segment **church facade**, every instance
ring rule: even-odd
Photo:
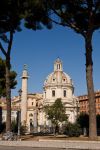
[[[29,94],[28,91],[28,72],[26,66],[24,66],[24,69],[22,73],[22,87],[21,91],[22,91],[21,95],[14,97],[12,101],[12,112],[16,112],[15,115],[19,110],[21,113],[21,122],[22,124],[27,126],[29,132],[34,130],[36,132],[42,131],[43,129],[44,128],[53,126],[49,120],[47,120],[46,115],[43,109],[44,106],[47,105],[51,105],[55,102],[57,98],[61,98],[62,103],[63,103],[66,108],[66,114],[68,117],[68,121],[72,123],[73,123],[76,121],[77,113],[78,101],[77,97],[74,96],[74,87],[73,82],[69,75],[64,72],[63,70],[63,66],[62,62],[58,57],[54,63],[54,69],[52,73],[48,75],[44,82],[43,87],[43,93],[39,93]],[[13,120],[16,119],[16,114],[14,119],[14,117],[13,116]]]
[[[66,113],[68,117],[68,121],[74,123],[76,119],[76,107],[77,99],[74,95],[74,88],[72,80],[69,75],[64,72],[63,70],[63,66],[62,61],[58,58],[54,63],[54,71],[50,74],[49,74],[44,82],[44,88],[43,97],[44,105],[52,105],[55,101],[56,99],[61,98],[62,102],[66,108]]]

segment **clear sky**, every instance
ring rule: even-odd
[[[86,81],[85,64],[85,47],[84,40],[82,36],[67,28],[66,27],[54,26],[55,27],[51,30],[44,29],[39,31],[34,31],[26,29],[25,28],[22,32],[14,34],[14,40],[11,55],[11,59],[12,69],[16,71],[18,75],[17,74],[17,79],[18,83],[16,87],[16,89],[12,90],[12,96],[14,96],[18,95],[18,91],[21,87],[21,77],[24,63],[28,65],[29,80],[28,81],[28,92],[31,93],[35,93],[39,92],[42,93],[43,89],[43,85],[44,81],[48,74],[50,74],[53,70],[54,61],[59,57],[62,60],[63,64],[63,69],[72,79],[74,84],[75,90],[74,94],[77,96],[82,95],[87,93]],[[100,90],[100,32],[98,31],[94,33],[93,40],[93,60],[94,64],[93,68],[94,86],[95,90]]]

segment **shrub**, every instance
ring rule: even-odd
[[[17,133],[18,133],[18,123],[16,121],[12,121],[11,128],[12,128],[12,132]],[[21,135],[25,134],[27,131],[27,126],[23,125],[21,125],[20,130]]]
[[[5,132],[6,128],[6,123],[4,122],[0,124],[0,133]]]
[[[21,130],[20,128],[21,135],[24,135],[27,131],[28,130],[27,126],[23,125],[21,125]]]
[[[73,123],[68,123],[66,127],[65,128],[64,134],[68,135],[70,137],[77,137],[81,135],[81,130],[80,125],[76,123],[72,124]]]
[[[17,133],[18,131],[18,125],[16,121],[12,121],[11,126],[12,132]]]

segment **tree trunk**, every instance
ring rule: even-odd
[[[10,82],[10,58],[7,54],[6,59],[6,97],[7,107],[7,111],[6,124],[6,132],[9,131],[11,131],[11,95]]]
[[[92,43],[91,45],[92,37],[92,33],[88,33],[88,34],[85,40],[86,52],[86,72],[87,88],[88,93],[89,105],[89,137],[92,141],[93,140],[97,138],[96,120],[96,108],[95,99],[94,88],[93,79],[92,72],[93,74],[93,69],[92,54]]]

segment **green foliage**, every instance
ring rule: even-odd
[[[13,82],[13,85],[10,84],[10,80],[13,80],[12,76],[13,78],[14,72],[10,77],[10,58],[12,46],[14,34],[17,31],[21,31],[21,25],[22,21],[25,23],[23,23],[27,28],[35,30],[40,29],[41,29],[41,24],[42,24],[48,28],[50,28],[50,21],[47,16],[48,12],[46,8],[44,6],[42,2],[43,1],[35,0],[1,0],[0,7],[0,50],[3,54],[5,56],[6,62],[6,88],[7,106],[7,114],[6,129],[7,131],[11,131],[11,103],[10,105],[11,97],[11,88],[13,88],[14,87],[16,83]],[[1,93],[3,93],[4,96],[6,92],[1,90],[5,88],[0,87]]]
[[[5,31],[8,32],[12,30],[15,31],[17,28],[17,30],[20,28],[18,28],[20,24],[20,19],[21,19],[20,15],[21,11],[21,7],[22,1],[14,0],[1,0],[0,7],[0,31],[1,33]]]
[[[17,133],[18,131],[18,125],[16,121],[14,121],[16,120],[12,121],[11,126],[12,132]]]
[[[12,121],[11,126],[12,132],[17,133],[18,133],[18,123],[16,121]],[[27,126],[23,125],[21,125],[20,130],[21,135],[24,135],[27,131]]]
[[[78,125],[79,124],[83,131],[83,133],[85,128],[88,135],[89,130],[88,132],[89,124],[89,115],[85,113],[81,113],[78,117],[77,120]],[[99,113],[96,117],[97,127],[98,132],[100,129],[100,116]]]
[[[65,26],[67,26],[73,29],[78,33],[83,34],[81,35],[85,36],[86,32],[92,27],[91,31],[94,32],[92,31],[96,30],[100,28],[100,1],[98,0],[93,0],[89,2],[88,0],[66,0],[68,1],[62,0],[48,0],[48,7],[50,7],[52,11],[56,16],[54,20],[55,23]],[[57,18],[57,17],[59,18],[59,23]],[[92,19],[91,22],[90,24],[90,19]]]
[[[5,66],[5,62],[0,58],[0,96],[4,95],[5,93],[5,68],[4,70]]]
[[[6,123],[4,122],[0,124],[0,133],[6,132],[5,131],[6,127]]]
[[[27,132],[28,128],[27,126],[23,125],[21,125],[21,130],[20,128],[21,134],[22,135],[23,135]]]
[[[99,113],[96,117],[97,121],[97,128],[100,128],[100,115]]]
[[[25,21],[25,27],[29,29],[36,30],[40,29],[39,30],[43,28],[43,26],[45,26],[49,29],[53,28],[52,27],[51,21],[48,16],[49,16],[49,9],[47,9],[46,2],[47,1],[41,0],[32,0],[34,1],[30,0],[26,0],[25,3],[25,13],[24,17]]]
[[[64,134],[68,135],[70,137],[76,137],[80,136],[82,132],[79,124],[75,123],[74,124],[70,123],[69,122],[65,128],[65,130]]]
[[[46,26],[49,30],[51,27],[51,22],[49,18],[48,19],[48,14],[49,12],[46,6],[46,2],[42,0],[1,0],[0,7],[0,33],[1,33],[0,37],[4,42],[8,43],[9,41],[6,34],[3,34],[11,31],[14,33],[17,31],[21,31],[21,21],[23,20],[25,24],[25,28],[26,27],[33,30],[42,29],[43,27],[42,25]]]
[[[59,123],[61,123],[65,121],[67,121],[67,117],[66,113],[65,108],[61,100],[62,99],[57,99],[53,105],[49,106],[45,106],[44,111],[45,109],[46,114],[48,119],[51,120],[52,124],[56,125],[54,126],[59,126]]]
[[[10,85],[11,89],[15,89],[16,83],[17,85],[17,80],[15,80],[15,79],[17,75],[18,74],[14,71],[10,71],[10,82],[11,84]]]
[[[89,115],[85,113],[82,113],[78,116],[77,121],[79,125],[80,123],[81,128],[89,128]]]
[[[6,96],[6,77],[5,79],[6,74],[5,61],[5,59],[4,61],[1,57],[0,60],[0,98],[2,96]],[[15,71],[10,71],[10,85],[11,89],[14,89],[17,83],[17,81],[15,79],[17,75]]]

